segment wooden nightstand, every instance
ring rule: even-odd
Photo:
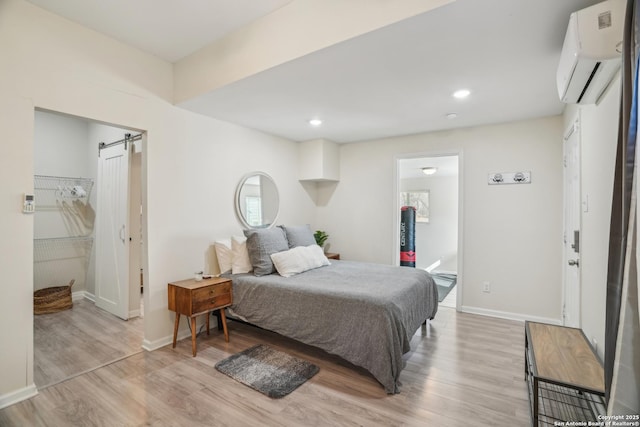
[[[324,255],[329,259],[340,260],[340,254],[338,253],[332,253],[328,252]]]
[[[196,319],[198,315],[206,314],[207,335],[209,335],[209,313],[216,310],[220,311],[225,339],[227,343],[229,339],[224,308],[230,306],[233,301],[231,278],[212,278],[199,281],[191,279],[168,283],[168,308],[176,313],[173,340],[173,347],[175,349],[180,316],[184,315],[191,319],[192,351],[194,358],[196,355]]]

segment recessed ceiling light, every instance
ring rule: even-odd
[[[447,115],[446,113],[446,118],[449,119],[453,119],[457,118],[457,113],[448,113]]]
[[[465,98],[470,95],[470,91],[466,89],[460,89],[462,90],[458,90],[452,94],[456,98],[461,99]]]
[[[436,173],[437,172],[437,168],[435,167],[424,167],[420,169],[422,170],[422,172],[426,175],[432,175]]]
[[[310,121],[309,119],[309,124],[316,127],[321,125],[322,124],[322,120],[318,119],[311,119]]]

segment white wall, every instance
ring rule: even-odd
[[[88,126],[87,122],[78,120],[72,117],[36,111],[35,115],[34,136],[34,174],[57,177],[78,177],[95,179],[87,165],[87,148]],[[35,191],[37,213],[34,214],[34,234],[36,238],[48,238],[67,237],[77,233],[91,232],[90,228],[82,230],[77,227],[72,227],[74,220],[65,214],[59,203],[62,199],[56,195],[58,191],[39,189]],[[54,188],[65,183],[47,179],[45,184]],[[64,202],[71,203],[71,199]]]
[[[413,153],[462,152],[461,176],[463,192],[460,210],[463,220],[463,242],[458,254],[462,259],[462,308],[467,311],[519,318],[533,318],[557,322],[560,318],[562,239],[562,116],[497,125],[399,137],[341,145],[340,181],[324,205],[318,208],[318,224],[331,235],[332,251],[340,252],[342,258],[392,264],[398,255],[393,253],[394,219],[394,157]],[[491,172],[506,172],[519,170],[532,171],[532,184],[488,186],[487,174]],[[482,293],[483,281],[491,282],[491,293]]]
[[[430,177],[426,176],[419,178],[405,179],[401,181],[401,191],[429,191],[430,205],[430,223],[417,222],[415,230],[416,262],[416,267],[425,268],[438,261],[442,262],[436,270],[457,272],[458,214],[458,176]]]
[[[76,292],[85,290],[88,263],[91,249],[90,242],[66,240],[59,239],[75,237],[93,237],[92,218],[86,214],[91,211],[89,199],[75,199],[65,192],[60,192],[56,187],[66,187],[70,184],[65,180],[44,178],[39,180],[38,189],[35,189],[36,211],[34,215],[34,286],[34,290],[67,284],[71,279],[75,280],[72,290]],[[72,117],[36,111],[34,127],[34,174],[58,177],[88,178],[95,182],[95,169],[88,166],[88,123]],[[91,188],[86,185],[85,191],[90,192]]]
[[[187,277],[211,262],[210,246],[214,239],[239,233],[241,228],[233,209],[233,197],[238,180],[249,170],[262,170],[271,175],[279,187],[281,198],[280,222],[288,224],[314,223],[315,207],[297,180],[297,147],[293,142],[197,115],[172,106],[172,68],[170,64],[44,11],[22,0],[0,0],[0,125],[3,132],[3,154],[0,158],[0,179],[3,202],[0,206],[0,269],[3,273],[0,322],[12,326],[0,330],[0,407],[35,393],[33,378],[33,216],[21,213],[23,193],[33,191],[34,159],[34,111],[36,107],[92,119],[122,127],[148,131],[148,142],[143,151],[143,205],[148,217],[145,225],[147,288],[145,295],[145,343],[149,348],[170,342],[174,316],[167,310],[166,287],[168,282]]]
[[[34,140],[34,174],[44,175],[95,178],[95,174],[88,161],[88,139],[89,125],[86,121],[78,120],[77,118],[48,112],[35,111]]]

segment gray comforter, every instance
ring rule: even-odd
[[[335,354],[354,364],[365,368],[383,385],[387,393],[399,393],[398,378],[405,365],[402,355],[410,350],[410,340],[422,323],[434,317],[438,304],[437,288],[428,273],[420,269],[347,261],[332,261],[332,265],[312,270],[287,278],[275,274],[259,277],[248,274],[229,275],[233,280],[233,312],[250,323]]]

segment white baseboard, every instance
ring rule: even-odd
[[[90,300],[91,302],[95,302],[95,295],[87,291],[79,291],[77,292],[73,292],[72,295],[72,301],[74,302],[79,300],[86,299]]]
[[[459,308],[461,312],[499,318],[524,322],[525,321],[529,321],[552,324],[555,325],[561,325],[562,323],[560,319],[548,318],[517,313],[500,311],[481,308],[475,307],[463,306]]]
[[[451,270],[443,270],[437,269],[435,270],[434,270],[430,273],[437,274],[450,274],[457,275],[457,271]]]
[[[0,396],[0,409],[4,408],[35,396],[39,393],[34,383],[31,385],[23,388]]]
[[[86,299],[92,302],[93,303],[95,303],[95,295],[87,291],[79,291],[77,292],[73,292],[72,295],[72,301],[75,301],[74,302],[79,300]],[[140,309],[134,309],[136,310],[131,310],[129,313],[129,318],[133,318],[138,317],[142,314]]]
[[[173,343],[173,334],[169,335],[153,341],[143,340],[142,344],[142,348],[148,351],[152,351]],[[188,330],[184,330],[186,331],[179,332],[177,338],[178,341],[187,338],[191,338],[191,332]]]

